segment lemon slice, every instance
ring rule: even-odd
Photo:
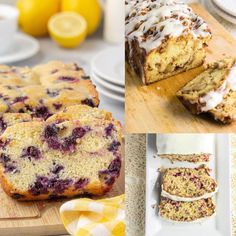
[[[55,15],[51,17],[48,23],[48,28],[51,38],[62,47],[71,48],[77,47],[78,46],[83,42],[86,37],[87,33],[87,23],[83,16],[73,12],[63,12],[61,13],[55,14]]]

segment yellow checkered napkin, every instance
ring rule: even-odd
[[[70,234],[74,236],[125,236],[125,194],[116,197],[98,200],[94,200],[86,198],[83,198],[70,201],[63,204],[60,209],[60,213],[62,221],[65,227]]]

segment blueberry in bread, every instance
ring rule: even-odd
[[[163,175],[162,190],[161,195],[169,198],[176,201],[193,201],[213,196],[217,191],[218,187],[216,182],[210,175],[210,169],[204,165],[197,168],[187,168],[183,167],[177,168],[171,168],[163,169]]]
[[[21,122],[25,122],[32,121],[32,116],[26,113],[5,113],[0,116],[0,134],[2,134],[7,128],[8,127]]]
[[[202,199],[196,201],[186,202],[176,201],[166,198],[162,198],[160,203],[159,210],[159,215],[163,218],[169,221],[178,222],[189,222],[205,220],[205,219],[210,217],[214,215],[215,213],[215,208],[216,208],[212,198]]]
[[[142,80],[145,85],[171,76],[198,66],[204,63],[205,56],[205,47],[208,43],[211,37],[211,33],[209,28],[202,18],[195,14],[189,6],[183,3],[178,3],[172,0],[125,0],[126,13],[125,24],[125,48],[126,60],[131,68]]]
[[[206,69],[177,92],[177,96],[184,105],[194,114],[198,114],[206,112],[212,115],[215,119],[220,121],[224,123],[229,123],[233,121],[236,114],[234,94],[236,90],[236,68],[235,59],[231,57],[226,57],[213,63],[206,65]]]
[[[69,64],[65,64],[61,62],[50,62],[47,64],[38,66],[32,69],[26,68],[19,69],[6,67],[4,66],[0,67],[0,113],[28,113],[35,117],[46,119],[53,114],[71,105],[84,104],[93,107],[97,107],[99,103],[98,93],[88,76],[86,76],[83,70],[74,63]],[[3,78],[7,74],[9,78]],[[23,78],[25,74],[27,74],[26,78]],[[27,69],[27,73],[23,72]],[[13,73],[15,77],[11,77]],[[9,70],[11,72],[5,72]],[[31,79],[36,78],[38,79]]]
[[[122,161],[121,152],[122,141],[121,140],[121,127],[119,123],[113,120],[99,119],[94,119],[90,122],[82,119],[66,121],[58,120],[54,122],[46,121],[34,121],[19,123],[7,128],[0,138],[0,165],[1,181],[3,188],[7,194],[20,200],[30,200],[49,199],[61,197],[71,197],[83,194],[102,195],[109,191],[119,175]]]

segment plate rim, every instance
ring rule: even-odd
[[[112,94],[110,92],[106,91],[103,90],[105,89],[101,88],[101,84],[100,86],[98,85],[96,85],[98,92],[105,96],[110,98],[116,101],[118,101],[124,103],[125,101],[125,96],[121,96]]]
[[[120,48],[122,49],[122,48],[120,45],[119,47],[107,48],[97,53],[93,58],[91,62],[91,70],[94,71],[94,72],[105,80],[121,86],[125,86],[125,78],[123,83],[119,80],[115,80],[115,81],[113,80],[108,76],[102,72],[96,69],[98,68],[94,65],[96,64],[95,61],[99,56],[106,51],[108,51]]]
[[[90,77],[91,75],[92,81],[94,77],[94,81],[108,89],[112,91],[119,92],[117,93],[125,94],[125,89],[122,89],[121,87],[111,84],[110,84],[106,81],[104,81],[97,75],[92,71]]]
[[[217,4],[218,9],[219,8],[226,13],[235,18],[236,16],[236,10],[235,12],[230,9],[229,9],[225,7],[224,6],[221,2],[222,1],[216,0],[211,0],[213,1],[216,6]]]
[[[33,46],[31,51],[27,53],[23,54],[16,54],[15,52],[14,56],[4,55],[0,55],[0,63],[3,64],[11,63],[16,62],[22,61],[27,59],[33,56],[38,53],[38,52],[40,48],[39,42],[34,38],[28,35],[21,33],[17,32],[15,36],[14,34],[15,40],[19,40],[23,39],[26,40],[31,41],[31,42]],[[19,56],[20,55],[22,56]]]

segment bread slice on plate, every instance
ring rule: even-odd
[[[162,198],[159,207],[159,213],[160,217],[168,221],[175,222],[200,222],[205,220],[215,215],[215,209],[216,208],[212,198],[202,199],[196,201],[188,202],[175,201],[167,198]]]
[[[32,200],[51,199],[63,197],[73,197],[84,194],[95,195],[103,195],[111,189],[114,183],[119,176],[122,162],[122,130],[119,122],[112,120],[108,120],[103,117],[95,119],[77,119],[55,119],[52,121],[34,121],[19,123],[8,127],[0,137],[0,175],[3,188],[7,194],[19,200]],[[91,114],[93,108],[89,108]],[[97,109],[94,113],[98,113]]]
[[[168,159],[173,163],[177,161],[183,162],[198,163],[202,163],[209,162],[211,154],[207,153],[202,153],[200,154],[159,154],[157,155],[161,158]]]
[[[176,201],[195,201],[204,198],[208,198],[212,196],[216,193],[218,189],[216,181],[210,176],[210,170],[207,166],[203,165],[196,168],[187,168],[183,167],[177,168],[168,168],[162,170],[163,174],[162,189],[161,195],[169,198]]]

